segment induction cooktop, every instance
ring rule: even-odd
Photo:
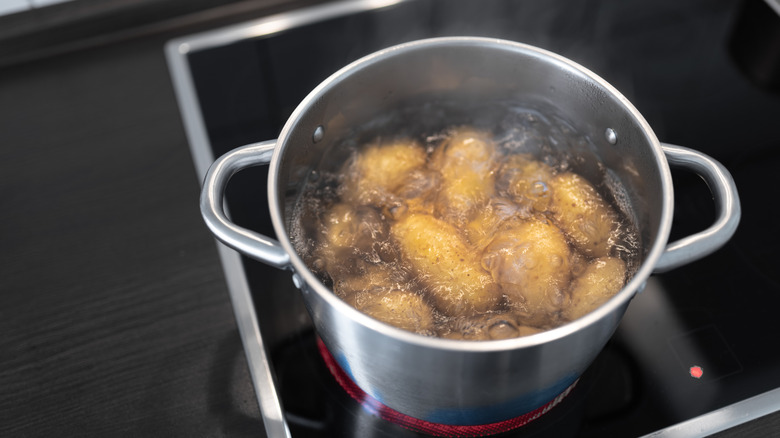
[[[643,114],[661,141],[684,145],[713,156],[730,170],[740,192],[743,214],[739,230],[726,246],[709,257],[649,279],[646,288],[634,299],[614,336],[566,399],[541,418],[500,436],[699,436],[714,433],[780,410],[780,330],[776,329],[776,309],[780,308],[779,240],[775,220],[780,209],[772,197],[775,175],[780,167],[780,95],[752,79],[738,63],[740,48],[730,44],[741,13],[740,4],[728,0],[562,1],[361,0],[326,3],[177,39],[167,44],[166,53],[198,176],[202,179],[215,158],[236,147],[275,138],[298,103],[321,81],[352,60],[379,49],[420,38],[451,35],[489,36],[523,42],[556,52],[589,68],[620,90]],[[351,396],[336,380],[318,350],[316,336],[290,272],[271,268],[218,244],[219,251],[267,434],[271,437],[398,437],[426,435],[388,420]],[[227,207],[234,222],[273,237],[266,196],[267,168],[248,169],[234,177],[226,193]],[[675,211],[671,241],[708,227],[715,215],[710,193],[699,177],[674,170]]]

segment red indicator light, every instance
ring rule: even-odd
[[[697,379],[701,378],[703,374],[703,369],[699,366],[694,366],[690,367],[689,372],[691,376]]]

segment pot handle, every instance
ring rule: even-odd
[[[200,202],[201,213],[208,227],[217,238],[228,246],[244,254],[277,268],[287,268],[290,264],[290,257],[277,240],[239,226],[231,222],[227,217],[223,209],[225,189],[231,177],[241,170],[253,166],[268,164],[276,145],[276,140],[262,142],[246,145],[231,151],[216,160],[210,167],[206,175],[201,193]]]
[[[655,273],[665,272],[704,257],[714,252],[724,245],[734,235],[741,216],[741,209],[737,189],[732,177],[726,168],[720,163],[706,154],[684,147],[668,144],[661,144],[662,149],[665,154],[670,165],[688,169],[702,177],[708,185],[715,201],[717,218],[713,225],[702,231],[668,244],[654,268]]]

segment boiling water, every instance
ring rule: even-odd
[[[585,162],[583,151],[596,149],[589,140],[559,116],[547,116],[533,109],[502,106],[484,111],[460,113],[443,108],[422,108],[427,117],[410,117],[402,111],[366,125],[340,144],[336,156],[347,157],[345,165],[313,170],[296,208],[299,228],[293,231],[293,241],[298,253],[322,282],[352,306],[388,324],[425,335],[470,340],[500,339],[537,333],[576,319],[609,297],[580,298],[598,288],[616,293],[637,268],[640,250],[637,233],[619,183],[599,163]],[[558,207],[551,194],[578,179],[578,169],[587,169],[589,186],[598,189],[599,215]],[[595,236],[607,223],[604,242],[582,242],[580,234]],[[578,221],[572,232],[562,232],[564,222]]]

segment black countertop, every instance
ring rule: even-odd
[[[162,49],[167,40],[212,25],[204,14],[203,21],[136,34],[0,69],[0,313],[0,436],[265,436],[215,244],[198,211],[199,187]],[[218,22],[246,20],[246,14],[227,17],[217,14]],[[277,1],[267,9],[274,12],[289,5]]]
[[[200,184],[196,177],[163,52],[164,43],[174,37],[227,22],[239,21],[296,6],[291,2],[269,2],[235,14],[199,13],[196,17],[78,47],[0,69],[0,341],[0,436],[265,436],[214,240],[200,218],[197,202]],[[780,432],[780,414],[775,413],[716,436],[765,436]]]

